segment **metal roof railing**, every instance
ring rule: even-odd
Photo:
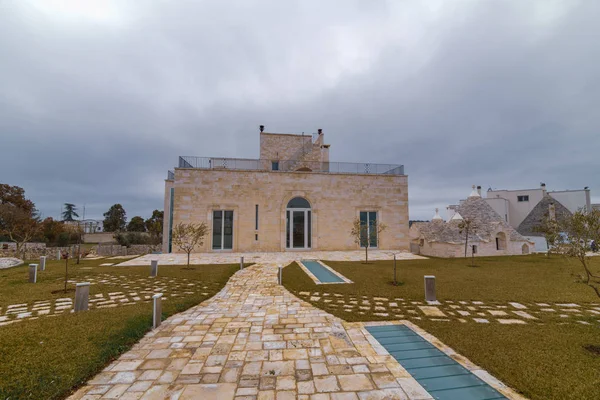
[[[273,160],[257,159],[225,158],[211,157],[179,156],[178,168],[207,169],[218,169],[239,170],[293,172],[295,171],[304,172],[311,172],[341,174],[361,174],[384,175],[404,175],[404,166],[395,164],[356,163],[340,162],[327,162],[303,160],[279,160],[275,166]]]

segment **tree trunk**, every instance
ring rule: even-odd
[[[365,264],[368,264],[368,243],[366,243],[365,248]]]
[[[187,255],[187,267],[189,267],[190,263],[190,252],[188,252]]]
[[[68,271],[68,255],[65,260],[65,274],[64,289],[64,293],[67,293],[67,289]]]

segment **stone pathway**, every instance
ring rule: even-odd
[[[191,254],[190,263],[195,265],[204,264],[235,264],[240,262],[240,257],[244,257],[244,263],[278,264],[285,266],[295,261],[305,259],[311,259],[337,261],[359,261],[364,260],[365,255],[364,251],[358,251],[314,251],[292,252],[288,251],[284,252],[230,253],[199,253]],[[118,266],[131,266],[150,265],[151,260],[158,260],[160,265],[183,265],[187,264],[187,254],[169,253],[171,254],[150,254],[120,263]],[[419,256],[403,250],[369,250],[369,260],[392,260],[395,253],[398,260],[417,259],[426,259],[426,257]]]
[[[70,284],[74,285],[79,282],[90,282],[91,286],[89,304],[90,311],[96,308],[108,308],[131,305],[141,302],[150,302],[153,294],[164,293],[163,300],[175,297],[191,295],[197,293],[208,295],[205,291],[211,287],[207,286],[200,286],[196,281],[185,278],[159,277],[146,277],[140,278],[118,274],[100,274],[82,278],[80,281],[68,280]],[[73,297],[68,297],[55,299],[43,300],[27,303],[7,305],[5,308],[0,305],[0,327],[6,325],[26,320],[35,319],[41,317],[54,316],[73,311]],[[102,285],[109,285],[112,289],[108,291],[102,289]],[[219,285],[215,283],[207,283],[207,285]],[[113,290],[116,286],[120,290]],[[73,292],[68,296],[74,296]]]
[[[354,399],[431,399],[428,393],[388,354],[372,344],[362,324],[346,324],[341,320],[297,298],[276,283],[277,264],[251,266],[235,274],[220,293],[208,301],[170,318],[76,392],[70,399],[199,399],[274,400],[297,399],[331,400]]]

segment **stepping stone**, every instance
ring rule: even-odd
[[[519,303],[514,302],[510,302],[508,303],[514,307],[514,308],[521,309],[526,309],[527,307]]]
[[[474,321],[478,323],[488,323],[490,322],[486,319],[480,318],[474,318]]]
[[[457,310],[458,313],[463,316],[469,316],[470,314],[470,312],[461,310]]]
[[[513,313],[526,319],[536,319],[538,318],[534,317],[526,312],[522,311],[513,311]]]
[[[445,317],[445,315],[439,308],[432,306],[419,306],[418,308],[426,315],[432,317]]]
[[[498,322],[502,324],[526,324],[526,322],[522,320],[518,319],[498,319]]]
[[[562,307],[580,307],[580,305],[573,303],[567,303],[565,304],[556,304],[557,306]]]
[[[508,315],[505,311],[493,310],[488,310],[489,313],[494,316],[504,316]]]

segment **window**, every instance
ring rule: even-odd
[[[278,171],[279,169],[279,162],[277,161],[272,161],[272,170],[274,171]]]
[[[259,216],[258,217],[259,207],[257,203],[255,206],[255,230],[258,230],[259,224],[258,222]]]
[[[477,254],[477,245],[472,245],[472,254]]]
[[[212,230],[213,241],[212,246],[213,250],[231,250],[233,245],[233,211],[229,210],[213,210],[213,232]]]
[[[369,247],[377,247],[378,243],[377,230],[377,211],[360,211],[360,217],[361,227],[367,227],[361,230],[361,247],[366,247],[367,241],[368,240]]]
[[[496,246],[498,251],[507,249],[506,248],[506,237],[505,233],[501,232],[498,232],[496,236]]]
[[[527,195],[523,195],[521,196],[517,196],[518,203],[519,202],[528,202],[529,200],[529,196]]]

